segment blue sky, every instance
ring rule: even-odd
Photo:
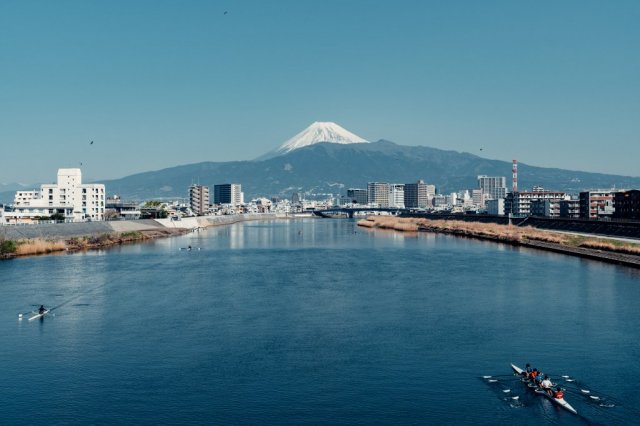
[[[368,140],[387,139],[403,145],[421,145],[473,153],[485,157],[542,166],[640,176],[640,2],[636,1],[223,1],[6,1],[0,2],[0,182],[39,182],[55,180],[56,168],[82,166],[85,178],[104,179],[194,162],[252,159],[274,148],[314,121],[333,121]]]

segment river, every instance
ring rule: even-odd
[[[403,233],[358,228],[352,220],[311,219],[250,222],[212,228],[184,236],[91,252],[22,258],[0,262],[0,419],[3,424],[301,424],[587,424],[630,424],[639,418],[640,396],[634,379],[640,372],[640,272],[633,269],[528,249],[444,235]],[[522,366],[528,361],[567,387],[566,398],[580,413],[577,417],[530,391],[510,373],[509,362]],[[42,304],[56,309],[41,321],[18,320],[18,314]],[[591,390],[592,399],[579,389]]]

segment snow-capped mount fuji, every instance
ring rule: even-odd
[[[319,143],[351,144],[360,143],[370,143],[368,141],[333,122],[314,122],[308,127],[285,142],[278,148],[260,157],[259,160],[263,160],[288,153],[294,150]]]

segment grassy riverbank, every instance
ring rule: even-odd
[[[569,234],[561,234],[528,227],[522,227],[475,222],[424,219],[420,218],[402,218],[387,216],[372,216],[358,222],[359,226],[371,228],[393,229],[397,231],[410,232],[424,231],[451,234],[521,245],[531,245],[536,242],[554,245],[561,247],[572,248],[590,249],[597,253],[603,251],[636,256],[640,256],[640,245],[611,239],[581,236]]]
[[[47,239],[7,240],[0,241],[0,257],[7,258],[19,256],[23,256],[45,254],[67,251],[76,251],[103,248],[123,244],[148,240],[157,238],[183,234],[188,232],[188,229],[174,228],[159,228],[154,230],[130,231],[128,232],[103,234],[92,236],[83,236],[66,239],[59,239],[55,240]]]

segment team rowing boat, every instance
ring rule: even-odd
[[[51,310],[47,309],[42,313],[36,312],[34,312],[32,316],[27,319],[30,321],[34,320],[40,318],[41,318],[48,314],[50,311]]]
[[[536,393],[545,395],[549,400],[574,414],[577,414],[577,412],[568,402],[563,399],[559,399],[554,397],[544,390],[534,384],[529,380],[523,378],[523,382],[527,383],[528,387],[532,388]],[[518,367],[511,363],[511,366],[515,373],[522,377],[524,370]]]

